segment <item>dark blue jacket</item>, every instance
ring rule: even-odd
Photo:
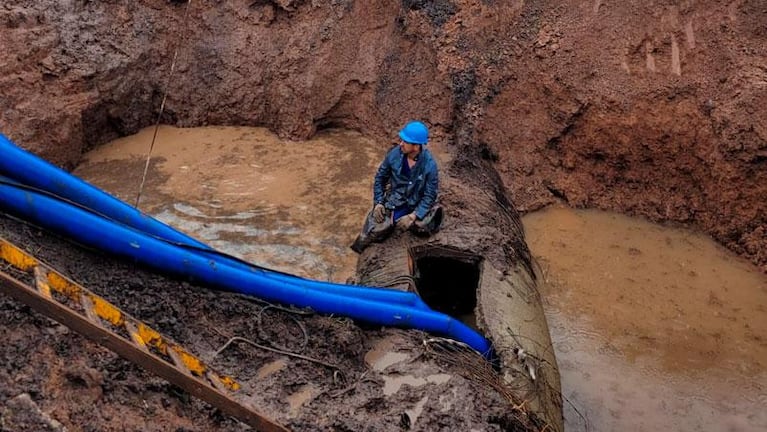
[[[398,145],[390,150],[379,167],[375,177],[374,186],[374,203],[383,204],[388,209],[392,210],[406,206],[410,211],[414,211],[418,219],[422,219],[436,202],[439,187],[438,168],[436,162],[428,150],[422,148],[415,165],[411,169],[409,177],[402,173],[403,155]],[[388,184],[389,190],[385,190]]]

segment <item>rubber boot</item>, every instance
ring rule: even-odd
[[[411,226],[410,231],[418,236],[425,237],[435,234],[441,227],[444,217],[444,209],[439,205],[435,205],[421,221],[417,221]]]
[[[370,237],[362,234],[359,234],[353,243],[350,247],[353,251],[359,254],[372,243]]]

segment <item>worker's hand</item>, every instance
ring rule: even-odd
[[[376,204],[373,210],[373,217],[376,223],[380,223],[379,224],[383,222],[385,218],[385,207],[381,204]]]
[[[397,220],[397,227],[403,231],[408,229],[412,226],[416,219],[416,215],[413,213],[411,213],[404,216]]]

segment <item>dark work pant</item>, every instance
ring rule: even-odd
[[[376,223],[372,209],[367,215],[361,232],[351,247],[356,252],[360,253],[373,242],[381,242],[391,235],[397,224],[393,221],[392,212],[387,208],[384,221],[380,223]],[[419,236],[428,236],[437,232],[441,226],[444,216],[442,206],[436,205],[427,213],[423,220],[414,222],[408,230]]]

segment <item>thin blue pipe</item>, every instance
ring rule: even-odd
[[[371,300],[405,304],[416,307],[428,309],[425,303],[418,297],[411,293],[391,290],[371,287],[358,287],[346,285],[336,285],[332,293],[355,298],[363,298]],[[290,276],[279,278],[274,277],[274,272],[251,266],[235,266],[246,272],[256,274],[260,277],[273,279],[278,282],[298,286],[303,288],[316,289],[310,285],[302,285],[299,277],[291,278]],[[78,208],[85,212],[91,213],[98,217],[102,217],[75,203],[68,202],[54,195],[50,195],[46,192],[17,182],[0,175],[0,183],[45,196],[51,199],[63,202]],[[191,253],[199,254],[212,262],[229,264],[229,260],[222,260],[220,255],[207,253],[194,248],[190,248],[184,245],[180,245],[155,237],[159,240],[184,249]],[[104,219],[118,225],[123,225],[105,218]],[[321,292],[329,292],[328,289]],[[147,234],[150,238],[154,236]],[[417,303],[414,298],[418,299]]]
[[[463,342],[490,359],[494,355],[489,341],[469,327],[447,315],[430,310],[405,305],[328,293],[284,283],[228,264],[215,261],[132,228],[111,221],[79,207],[20,186],[7,183],[0,183],[0,208],[9,214],[74,240],[79,243],[119,257],[127,258],[160,272],[224,290],[255,296],[269,301],[309,308],[324,314],[339,314],[358,320],[385,326],[415,328],[449,337]]]
[[[73,175],[26,151],[17,146],[4,135],[0,134],[0,174],[21,183],[41,190],[73,202],[115,221],[151,235],[182,245],[186,245],[205,257],[220,262],[226,262],[230,265],[264,273],[264,277],[272,278],[280,282],[297,285],[326,292],[355,297],[381,299],[427,309],[429,308],[418,295],[393,289],[370,291],[370,287],[332,283],[307,279],[259,267],[216,251],[209,246],[167,225]]]

